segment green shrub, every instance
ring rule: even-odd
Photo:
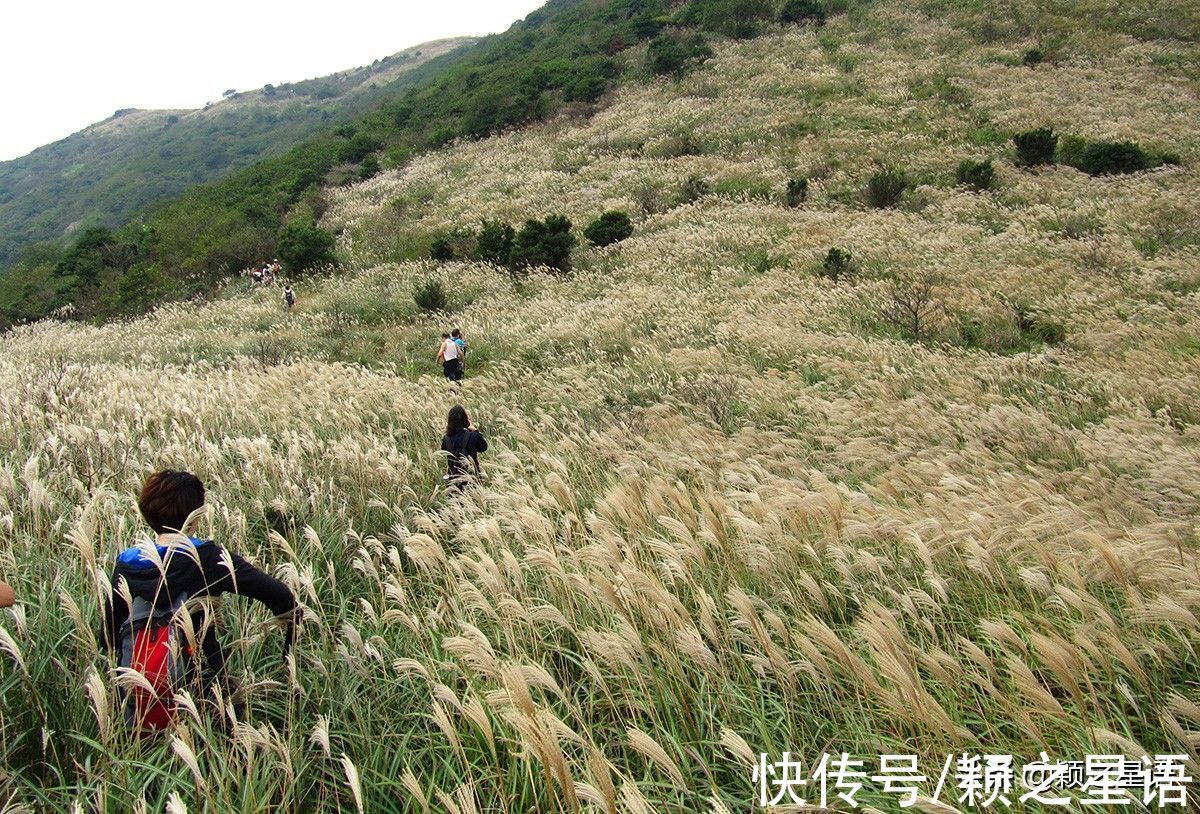
[[[890,167],[884,167],[874,173],[868,181],[865,191],[866,200],[871,207],[879,209],[892,208],[898,204],[909,185],[908,175],[901,169]]]
[[[440,279],[429,279],[416,284],[413,289],[413,300],[420,310],[426,312],[441,312],[447,310],[448,298],[445,288]]]
[[[689,35],[674,33],[661,33],[650,42],[647,53],[649,68],[656,75],[681,75],[688,69],[712,56],[712,51],[703,35],[695,32]]]
[[[431,242],[430,251],[431,259],[442,262],[467,259],[473,256],[475,252],[475,235],[470,229],[456,228],[435,234]]]
[[[107,267],[114,265],[114,255],[119,251],[119,246],[111,230],[102,226],[90,226],[85,228],[73,244],[55,264],[53,272],[55,276],[77,276],[87,279],[94,279]]]
[[[1087,145],[1087,139],[1077,135],[1069,134],[1062,136],[1059,140],[1057,157],[1059,162],[1068,166],[1080,168]]]
[[[361,180],[366,180],[375,176],[381,171],[381,164],[377,157],[372,153],[363,158],[359,166],[358,177]]]
[[[294,221],[284,226],[278,234],[276,252],[288,273],[299,273],[321,266],[335,265],[336,260],[334,252],[335,240],[332,233],[319,227],[313,222]]]
[[[477,239],[475,255],[478,260],[498,266],[508,265],[511,260],[516,231],[510,223],[496,220],[485,220]]]
[[[807,200],[809,182],[807,178],[791,178],[787,183],[785,194],[785,203],[787,207],[794,208],[799,206]]]
[[[1058,136],[1049,128],[1038,128],[1017,134],[1013,138],[1017,154],[1017,164],[1029,167],[1054,164],[1058,140]]]
[[[857,268],[851,253],[838,247],[831,247],[822,263],[819,273],[823,277],[836,281],[847,279],[853,275]]]
[[[512,264],[519,268],[526,268],[543,266],[564,272],[570,270],[570,254],[575,244],[575,237],[571,232],[572,224],[566,217],[558,215],[550,215],[543,221],[529,219],[515,237],[512,254]]]
[[[454,260],[454,252],[452,243],[448,236],[444,235],[436,235],[431,242],[430,255],[431,259],[442,262]]]
[[[968,187],[979,192],[984,192],[992,189],[994,182],[994,168],[990,158],[983,161],[976,161],[968,159],[961,162],[956,171],[956,180],[959,185]]]
[[[134,312],[141,312],[149,309],[168,298],[174,286],[162,271],[153,266],[140,264],[134,266],[121,277],[117,285],[117,293],[122,306]]]
[[[607,211],[589,225],[584,231],[584,235],[594,246],[603,247],[625,239],[633,234],[633,226],[628,214],[622,211]]]
[[[383,143],[364,132],[357,132],[338,149],[338,159],[347,163],[356,163],[360,162],[369,155],[382,147]]]
[[[774,3],[769,0],[698,0],[692,4],[698,9],[701,24],[706,28],[730,37],[742,39],[757,36],[761,29],[761,24],[772,17]]]
[[[814,23],[821,26],[825,23],[827,15],[824,4],[818,0],[786,0],[779,16],[779,21],[784,24],[795,24]]]
[[[1088,143],[1079,159],[1078,168],[1094,176],[1103,175],[1135,173],[1150,168],[1152,164],[1151,156],[1136,143],[1128,140],[1120,141],[1101,141]]]
[[[1037,48],[1031,48],[1024,53],[1022,57],[1022,65],[1029,67],[1035,66],[1043,62],[1045,58],[1044,52]]]

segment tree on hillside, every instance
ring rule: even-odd
[[[561,215],[550,215],[543,221],[530,218],[516,236],[512,252],[512,264],[519,268],[526,268],[543,266],[562,271],[568,271],[570,267],[570,254],[575,244],[575,238],[571,231],[572,225],[570,220]]]
[[[477,239],[476,246],[476,256],[480,261],[490,263],[497,266],[507,265],[511,259],[516,234],[514,229],[509,223],[496,220],[485,220]]]
[[[298,273],[322,266],[334,265],[336,261],[334,250],[335,241],[332,233],[319,227],[314,223],[300,221],[287,224],[279,233],[277,253],[288,273]]]
[[[88,279],[95,279],[105,267],[123,265],[124,253],[111,230],[102,226],[91,226],[84,229],[71,247],[55,265],[54,272],[56,276],[76,276]]]

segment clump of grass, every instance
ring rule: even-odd
[[[905,192],[910,187],[910,181],[906,172],[896,167],[886,166],[881,168],[870,177],[864,190],[864,196],[868,205],[873,208],[882,209],[894,208],[899,204]]]

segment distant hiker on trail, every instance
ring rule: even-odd
[[[125,697],[125,723],[143,734],[168,728],[175,714],[173,693],[187,684],[198,701],[219,689],[224,703],[229,703],[235,688],[226,675],[224,651],[217,639],[211,607],[194,600],[231,593],[257,599],[286,624],[285,654],[293,642],[301,613],[295,596],[287,585],[250,564],[245,559],[213,542],[191,537],[206,496],[201,480],[188,472],[165,470],[151,475],[145,482],[138,503],[142,516],[158,535],[156,544],[128,548],[119,555],[111,578],[111,593],[103,603],[102,642],[119,655],[119,665],[139,671],[153,689],[138,685]]]
[[[452,382],[460,382],[463,376],[463,371],[461,353],[459,347],[448,334],[443,334],[437,358],[438,362],[442,364],[445,377]]]
[[[464,407],[456,404],[449,412],[446,433],[442,441],[441,450],[448,453],[447,474],[442,478],[455,488],[461,490],[465,488],[472,476],[478,476],[481,472],[478,458],[478,454],[487,450],[488,446],[486,439],[470,421]]]
[[[465,363],[467,350],[467,346],[460,328],[454,328],[451,333],[452,340],[458,347],[459,355],[460,379],[465,373]]]
[[[263,281],[263,273],[261,269],[256,267],[252,270],[251,275],[252,281],[256,284],[261,284]]]
[[[295,294],[290,284],[285,286],[283,293],[283,297],[288,311],[290,312],[294,306],[295,302]]]

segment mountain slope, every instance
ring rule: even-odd
[[[198,810],[691,813],[763,810],[753,767],[791,755],[808,779],[823,753],[862,761],[863,775],[827,794],[848,793],[862,810],[901,811],[895,784],[879,779],[881,754],[919,760],[919,811],[970,810],[973,755],[1012,756],[1011,809],[1044,814],[1068,809],[1027,800],[1023,764],[1123,753],[1134,775],[1142,755],[1181,755],[1192,778],[1200,768],[1200,538],[1200,129],[1196,121],[1198,41],[1140,33],[1175,10],[1170,0],[1132,3],[1128,32],[1089,4],[896,2],[847,5],[823,27],[770,26],[754,41],[714,41],[712,59],[683,78],[627,81],[603,110],[443,148],[330,195],[322,225],[337,230],[346,272],[297,280],[298,307],[286,310],[277,290],[233,282],[213,302],[169,304],[144,317],[96,326],[48,320],[0,336],[0,553],[27,610],[4,622],[0,701],[14,736],[0,739],[16,804],[58,812],[97,798],[116,811]],[[290,582],[306,605],[306,623],[287,661],[262,611],[230,601],[219,612],[248,705],[241,727],[215,720],[200,699],[168,740],[135,742],[124,734],[92,630],[105,585],[96,579],[140,526],[131,495],[157,466],[190,467],[212,486],[205,531]],[[412,259],[437,234],[565,212],[579,228],[612,207],[631,213],[635,234],[603,249],[577,245],[572,274],[511,270],[471,259]],[[1178,153],[1179,163],[1127,174],[1093,175],[1066,164],[1019,167],[1012,135],[1042,125],[1092,140],[1119,138]],[[438,448],[448,409],[461,402],[491,442],[477,487],[447,495]],[[462,390],[449,389],[432,360],[442,330],[462,326],[470,348]],[[873,207],[866,192],[882,161],[913,180],[894,207]],[[996,175],[985,190],[958,183],[959,162],[990,160]],[[430,314],[413,297],[433,281],[447,292],[446,310]],[[916,302],[920,328],[897,318],[897,307]],[[787,198],[787,182],[804,178],[808,199]],[[1077,809],[1085,788],[1056,788]],[[820,782],[796,791],[816,808]],[[826,263],[835,246],[853,261]]]
[[[115,232],[86,232],[65,252],[39,246],[0,279],[0,327],[70,310],[78,317],[96,319],[138,312],[161,300],[207,293],[238,270],[275,253],[283,226],[297,223],[303,230],[324,208],[322,188],[339,186],[460,138],[474,138],[569,111],[577,115],[592,110],[628,67],[641,72],[644,41],[675,25],[693,28],[709,21],[709,15],[693,13],[710,0],[615,0],[606,4],[586,0],[553,0],[503,33],[484,39],[444,70],[432,71],[409,91],[356,121],[320,132],[280,156],[260,161],[216,183],[190,187],[183,195],[148,208]],[[658,37],[672,44],[677,35]],[[720,15],[710,21],[721,26]]]
[[[395,96],[426,74],[420,69],[432,60],[444,67],[446,55],[473,43],[473,38],[456,38],[421,44],[365,67],[315,79],[239,93],[198,110],[124,110],[57,143],[41,147],[24,157],[0,163],[0,270],[14,262],[24,247],[37,242],[57,239],[84,223],[98,223],[114,228],[152,202],[178,194],[189,186],[213,180],[265,157],[282,152],[317,131],[356,117]]]

